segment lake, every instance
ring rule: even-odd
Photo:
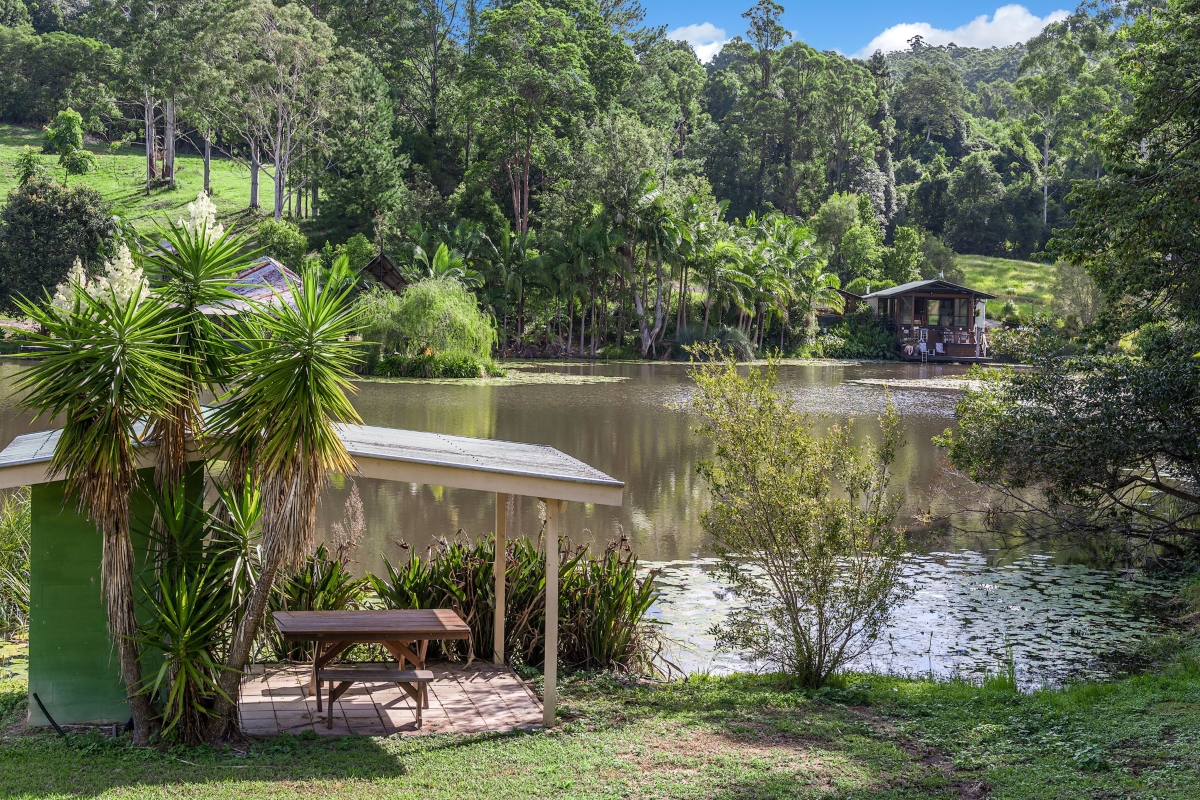
[[[692,429],[696,421],[681,409],[691,390],[685,364],[534,365],[541,380],[478,384],[360,382],[353,403],[368,424],[551,445],[627,483],[622,507],[569,505],[562,530],[574,540],[598,546],[624,534],[645,566],[662,570],[663,596],[653,612],[673,641],[672,656],[687,672],[753,669],[737,654],[715,654],[708,630],[737,599],[716,577],[699,518],[707,505],[707,490],[695,469],[710,449]],[[1106,655],[1157,629],[1155,621],[1138,613],[1136,598],[1159,587],[1139,574],[1091,569],[1068,552],[986,532],[959,513],[950,529],[917,536],[905,571],[915,593],[896,613],[893,627],[860,663],[861,667],[900,673],[978,676],[997,671],[1011,657],[1023,685],[1055,683],[1074,677],[1107,675]],[[383,559],[405,559],[402,541],[421,550],[437,537],[477,536],[493,528],[493,496],[479,492],[365,479],[338,479],[321,500],[319,526],[325,532],[341,519],[354,482],[364,506],[366,530],[356,556],[358,571],[381,571]],[[821,425],[855,419],[857,438],[874,436],[887,391],[879,382],[960,375],[966,368],[948,365],[823,362],[781,366],[780,384]],[[952,425],[956,392],[899,385],[889,391],[903,419],[906,442],[894,466],[892,490],[904,496],[904,521],[923,529],[925,520],[952,514],[956,492],[930,439]],[[11,381],[17,366],[6,360],[0,367],[0,445],[19,433],[40,427],[17,408]],[[538,535],[540,509],[535,498],[513,498],[507,510],[509,535]]]

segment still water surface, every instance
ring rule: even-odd
[[[467,385],[436,383],[360,383],[354,403],[368,424],[551,445],[627,483],[622,507],[569,505],[563,529],[573,540],[598,546],[626,534],[643,563],[663,571],[664,593],[654,612],[673,642],[672,655],[685,670],[729,671],[753,668],[736,654],[716,654],[708,630],[736,600],[717,579],[700,520],[708,494],[695,469],[710,450],[692,430],[695,421],[680,409],[691,391],[685,365],[614,364],[539,368],[565,377],[549,383]],[[956,533],[919,537],[906,565],[914,596],[897,612],[893,627],[859,666],[902,673],[979,675],[995,671],[1010,653],[1026,685],[1106,673],[1101,656],[1132,643],[1156,627],[1133,610],[1129,598],[1155,587],[1140,576],[1090,569],[1047,547],[1002,542],[987,533]],[[357,555],[359,570],[379,571],[385,556],[394,562],[405,557],[400,541],[422,548],[438,536],[477,536],[492,529],[493,497],[485,493],[359,478],[355,481],[365,509],[366,531]],[[886,397],[883,386],[859,381],[904,380],[960,374],[960,366],[822,363],[782,366],[780,380],[801,408],[827,423],[855,418],[858,438],[872,436]],[[893,490],[904,496],[906,519],[947,509],[940,456],[929,440],[953,423],[954,392],[897,387],[890,392],[904,422],[906,442],[894,468]],[[26,430],[44,428],[18,409],[13,386],[14,363],[0,362],[0,446]],[[540,511],[535,498],[514,498],[507,510],[510,536],[538,534]],[[336,481],[323,498],[319,514],[322,531],[342,519],[351,481]],[[958,517],[961,527],[972,530],[971,520]]]

